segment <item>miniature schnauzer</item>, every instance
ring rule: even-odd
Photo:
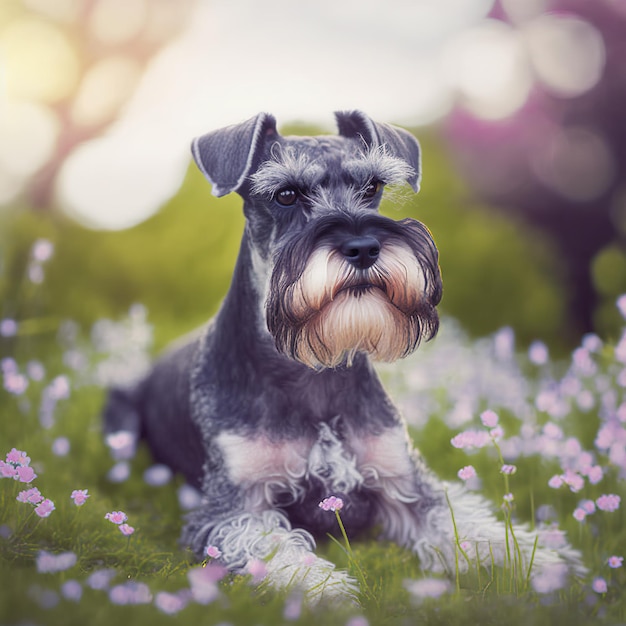
[[[382,387],[369,359],[390,362],[405,356],[436,334],[442,286],[436,247],[426,226],[412,219],[392,220],[377,213],[384,186],[407,183],[417,192],[421,175],[419,142],[405,130],[375,122],[359,111],[337,113],[338,136],[284,137],[277,132],[274,118],[268,113],[195,139],[192,148],[194,159],[217,197],[235,191],[243,198],[246,223],[232,285],[217,315],[200,334],[171,349],[137,385],[111,390],[105,413],[105,433],[124,432],[134,440],[146,439],[155,459],[183,475],[202,492],[202,505],[188,516],[181,540],[203,559],[209,545],[219,548],[221,561],[234,572],[244,572],[252,560],[265,560],[269,584],[278,589],[296,587],[311,600],[355,594],[356,581],[314,553],[315,539],[335,530],[336,518],[317,505],[332,494],[343,499],[342,520],[350,536],[375,527],[386,537],[415,552],[423,568],[450,573],[476,559],[485,567],[514,558],[518,567],[533,565],[533,573],[554,565],[582,573],[578,553],[566,544],[557,552],[535,544],[535,534],[521,527],[515,529],[515,543],[487,502],[457,485],[440,482],[425,466],[408,438],[406,425]]]

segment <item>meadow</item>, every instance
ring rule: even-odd
[[[475,568],[440,578],[421,571],[417,556],[373,537],[344,544],[339,525],[334,540],[321,545],[319,550],[340,567],[347,567],[364,579],[356,604],[307,607],[296,593],[275,594],[264,585],[262,567],[246,576],[228,575],[214,558],[199,564],[178,543],[182,513],[195,504],[197,495],[164,467],[154,466],[143,448],[132,462],[112,460],[100,431],[99,413],[106,386],[146,368],[152,355],[154,334],[149,310],[137,303],[122,317],[98,320],[87,328],[67,319],[43,332],[36,318],[5,318],[0,321],[2,381],[0,393],[0,623],[5,624],[109,624],[115,621],[142,624],[314,624],[324,620],[328,625],[526,623],[614,624],[626,621],[624,558],[626,543],[626,296],[614,303],[624,327],[614,343],[588,334],[566,358],[552,357],[546,344],[534,340],[527,349],[517,345],[514,331],[507,327],[481,338],[471,338],[453,318],[444,317],[439,337],[406,360],[379,369],[385,383],[409,422],[412,436],[429,465],[444,479],[460,480],[489,497],[503,518],[530,524],[548,545],[559,546],[565,535],[582,554],[589,573],[585,579],[571,581],[561,571],[532,581],[514,576],[510,568]],[[34,304],[56,251],[53,245],[42,237],[30,245],[21,289]]]

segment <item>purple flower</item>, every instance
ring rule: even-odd
[[[16,335],[18,330],[18,324],[15,320],[7,318],[0,320],[0,336],[7,337],[12,337]]]
[[[29,383],[28,379],[23,375],[19,373],[9,373],[4,375],[4,386],[7,391],[12,394],[17,396],[21,395],[25,392],[28,387]]]
[[[529,360],[535,365],[543,365],[547,362],[549,358],[549,354],[547,346],[543,342],[539,341],[533,341],[529,347],[528,352]]]
[[[104,517],[109,521],[113,523],[118,525],[122,524],[128,520],[127,515],[122,511],[114,511],[106,513]]]
[[[120,531],[126,536],[128,536],[132,535],[135,531],[134,527],[131,526],[125,523],[123,523],[118,526]]]
[[[70,451],[70,443],[68,437],[58,437],[53,441],[52,448],[52,452],[57,456],[63,457],[67,455]]]
[[[211,558],[212,558],[216,559],[221,557],[222,553],[221,552],[217,547],[213,545],[209,545],[206,550],[206,554]]]
[[[6,462],[11,464],[15,466],[28,466],[32,460],[28,457],[26,452],[17,450],[16,448],[12,448],[12,450],[6,454]]]
[[[604,578],[600,577],[596,577],[592,582],[592,590],[599,594],[603,594],[607,592],[607,584]]]
[[[42,518],[46,518],[55,510],[55,506],[53,502],[46,498],[35,508],[35,512],[38,516]]]
[[[174,594],[167,592],[158,592],[155,597],[154,602],[155,606],[164,613],[171,615],[178,613],[186,607],[187,603],[187,599],[181,594]]]
[[[466,481],[476,477],[476,472],[473,466],[469,465],[464,467],[458,471],[457,475],[461,480]]]
[[[595,465],[588,468],[587,472],[587,476],[590,483],[594,485],[599,483],[603,477],[603,470],[601,466]]]
[[[587,515],[589,515],[595,513],[596,509],[595,503],[591,500],[583,500],[579,503],[579,507],[583,509]]]
[[[129,582],[113,587],[109,593],[109,598],[112,603],[120,605],[129,605],[146,604],[152,602],[152,595],[148,587],[143,583]]]
[[[66,552],[55,555],[45,551],[40,551],[37,557],[36,565],[38,573],[53,573],[67,570],[75,565],[77,561],[77,557],[75,553],[71,552]]]
[[[619,508],[620,503],[621,499],[619,495],[611,494],[605,494],[596,499],[596,504],[599,510],[610,512],[613,512]]]
[[[503,464],[500,470],[501,474],[510,475],[516,473],[517,469],[518,468],[514,465]]]
[[[510,503],[514,500],[514,495],[511,493],[506,493],[508,494],[504,494],[503,499],[505,502]]]
[[[75,506],[80,506],[84,505],[86,501],[90,496],[88,493],[88,489],[73,490],[70,497],[74,501]]]
[[[61,595],[66,599],[71,601],[78,602],[81,600],[83,589],[81,585],[78,581],[72,579],[65,582],[61,587]]]
[[[319,503],[319,507],[326,511],[338,511],[342,509],[344,504],[342,499],[334,496],[330,496]]]
[[[609,567],[614,568],[618,568],[622,567],[623,562],[624,558],[620,556],[614,556],[616,555],[609,557],[607,562],[608,562]]]
[[[19,493],[16,499],[21,502],[25,503],[38,504],[44,499],[40,492],[38,488],[33,487],[33,488],[23,491]]]

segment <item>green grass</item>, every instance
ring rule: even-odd
[[[531,522],[540,505],[552,505],[560,527],[582,552],[590,573],[588,580],[576,581],[548,595],[535,593],[513,550],[508,566],[489,569],[472,567],[466,572],[451,572],[449,592],[438,598],[417,599],[408,591],[404,582],[429,577],[413,554],[395,545],[369,538],[352,541],[348,550],[338,524],[334,538],[318,547],[321,554],[363,581],[357,605],[303,607],[297,624],[344,625],[353,617],[364,617],[370,625],[433,624],[589,624],[614,624],[626,621],[626,608],[622,592],[626,579],[624,568],[609,569],[606,558],[626,553],[626,487],[618,459],[610,460],[603,450],[594,450],[594,440],[612,405],[614,414],[626,400],[625,388],[618,383],[625,365],[617,360],[613,346],[606,345],[592,357],[598,368],[591,376],[578,375],[579,384],[594,395],[594,408],[583,410],[573,402],[565,416],[556,421],[540,410],[523,417],[506,406],[493,406],[489,397],[498,381],[463,391],[477,406],[470,423],[451,426],[451,409],[458,398],[450,381],[444,379],[422,391],[415,375],[422,362],[428,365],[442,353],[449,376],[458,375],[466,354],[480,371],[485,344],[460,335],[446,339],[446,321],[441,338],[414,358],[381,373],[403,406],[428,400],[434,408],[427,420],[414,422],[410,431],[427,462],[443,479],[456,479],[457,470],[473,464],[482,480],[481,491],[498,505],[509,490],[516,496],[512,504],[499,512],[505,521]],[[26,486],[11,479],[0,479],[0,624],[150,624],[293,624],[284,614],[288,594],[274,593],[263,584],[255,588],[247,577],[227,576],[219,585],[219,597],[207,606],[191,602],[174,616],[165,613],[153,603],[123,607],[112,602],[107,591],[90,589],[86,582],[92,573],[112,567],[116,572],[111,587],[132,581],[146,584],[155,598],[159,592],[175,593],[189,588],[188,570],[197,566],[190,553],[178,544],[182,521],[177,495],[180,479],[159,487],[148,486],[142,476],[152,461],[143,447],[133,462],[131,477],[123,483],[111,483],[106,477],[113,463],[101,437],[99,414],[105,392],[94,380],[94,364],[112,356],[94,349],[86,334],[61,342],[50,334],[28,332],[1,342],[2,356],[15,358],[21,372],[31,359],[42,359],[47,375],[41,382],[31,381],[26,393],[17,396],[0,389],[0,458],[13,447],[27,452],[38,475],[33,484],[57,506],[48,518],[38,519],[31,505],[15,501],[18,492]],[[605,478],[597,485],[586,484],[581,493],[547,487],[548,478],[561,471],[557,457],[535,453],[509,460],[503,443],[470,452],[452,447],[449,440],[463,428],[480,428],[479,413],[487,407],[497,411],[507,440],[531,426],[536,438],[547,421],[557,422],[564,432],[561,449],[569,436],[577,439],[605,470]],[[526,390],[529,407],[545,381],[559,382],[567,371],[568,363],[549,363],[541,369],[531,365],[521,355],[507,364]],[[53,426],[41,427],[39,413],[45,388],[55,376],[64,374],[71,380],[71,396],[56,403]],[[595,499],[604,493],[621,494],[623,504],[615,513],[597,512],[581,525],[571,515],[580,499]],[[41,549],[55,554],[70,551],[77,555],[77,564],[64,572],[38,574],[35,563]],[[129,539],[103,517],[111,510],[124,510],[136,531]],[[59,591],[67,580],[78,580],[84,592],[79,602],[65,599]],[[86,361],[78,371],[71,370],[61,358],[68,348],[81,351]],[[58,437],[67,437],[72,448],[67,456],[56,456],[51,448]],[[74,489],[88,489],[90,497],[83,507],[75,507],[69,496]],[[593,593],[589,582],[598,575],[608,582],[608,594]],[[504,478],[498,471],[503,461],[517,465],[516,474]],[[625,427],[615,419],[618,440]],[[121,341],[122,350],[130,347],[130,341]],[[451,344],[460,352],[449,353]]]

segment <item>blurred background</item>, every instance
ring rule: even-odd
[[[156,329],[157,346],[206,320],[216,309],[228,286],[244,222],[236,194],[217,201],[190,159],[189,145],[193,136],[249,118],[262,110],[275,114],[284,133],[334,133],[333,110],[359,108],[377,120],[406,126],[420,139],[423,151],[423,191],[382,209],[392,217],[412,216],[428,224],[440,249],[444,286],[443,311],[478,336],[508,324],[523,343],[539,338],[558,350],[570,348],[588,331],[614,338],[620,325],[614,302],[626,289],[626,1],[617,0],[177,0],[2,0],[0,7],[0,316],[0,334],[25,333],[46,333],[67,317],[87,325],[101,317],[122,315],[136,301],[145,304]],[[45,271],[32,269],[32,245],[42,237],[55,245]]]

